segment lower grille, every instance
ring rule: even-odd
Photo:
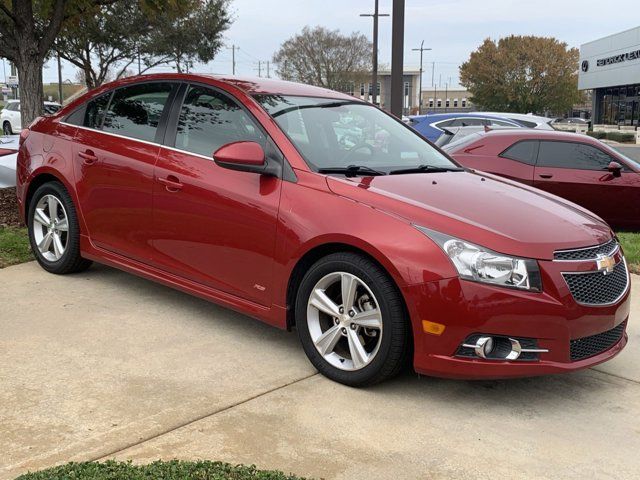
[[[626,265],[624,261],[620,261],[614,268],[613,272],[606,275],[600,271],[585,273],[567,273],[563,274],[566,282],[576,302],[586,305],[604,305],[613,303],[621,297],[627,288],[629,279]]]
[[[587,358],[606,351],[620,341],[624,332],[626,321],[616,327],[608,331],[598,334],[570,341],[570,351],[571,361],[575,361]]]

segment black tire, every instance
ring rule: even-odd
[[[66,274],[80,272],[86,270],[93,263],[90,261],[81,257],[80,252],[80,229],[74,204],[69,194],[63,185],[58,182],[50,182],[40,186],[36,191],[30,201],[28,213],[28,229],[31,248],[36,259],[43,269],[51,273],[58,274]],[[68,222],[68,235],[66,249],[60,258],[55,261],[51,261],[43,257],[38,248],[34,236],[34,216],[36,207],[38,203],[45,195],[54,195],[63,206],[67,216]]]
[[[365,256],[349,252],[341,252],[328,255],[315,263],[305,275],[298,290],[295,306],[295,314],[297,331],[306,355],[317,370],[325,376],[337,382],[354,387],[365,387],[388,379],[398,374],[406,364],[409,356],[411,339],[410,324],[401,295],[392,279],[380,266]],[[313,289],[322,278],[334,272],[345,272],[354,275],[365,282],[377,300],[382,316],[382,334],[377,353],[368,365],[358,370],[346,371],[331,365],[320,353],[314,345],[307,321],[307,305]]]
[[[3,124],[3,134],[6,135],[11,135],[13,134],[12,129],[10,122],[6,121]]]

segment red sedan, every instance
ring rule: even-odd
[[[536,187],[569,200],[595,213],[614,227],[640,230],[640,164],[601,142],[588,136],[561,132],[530,130],[510,130],[473,134],[443,148],[463,166],[492,173]]]
[[[296,328],[306,355],[322,374],[349,385],[364,386],[398,374],[410,355],[418,373],[459,378],[494,378],[567,372],[609,360],[625,346],[630,303],[629,276],[623,253],[610,227],[587,211],[527,186],[485,174],[465,171],[406,125],[371,105],[334,91],[279,81],[170,74],[130,78],[106,85],[79,98],[53,116],[38,119],[22,133],[17,172],[19,202],[36,259],[45,270],[58,274],[77,272],[98,261],[197,295],[284,329]]]

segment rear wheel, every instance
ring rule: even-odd
[[[87,269],[92,262],[80,257],[80,237],[76,211],[70,196],[62,184],[55,182],[50,182],[39,187],[34,194],[29,204],[28,225],[30,243],[36,259],[43,268],[51,273],[62,274],[78,272]]]
[[[13,134],[12,129],[10,122],[6,121],[3,124],[3,134],[6,135],[11,135]]]
[[[400,294],[393,282],[382,268],[366,257],[355,253],[346,252],[332,254],[318,261],[309,269],[300,286],[296,301],[296,322],[299,336],[308,358],[319,371],[330,379],[352,386],[366,386],[382,381],[395,375],[401,370],[407,357],[410,339],[409,326]]]

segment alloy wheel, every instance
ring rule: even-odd
[[[49,194],[43,196],[36,205],[33,217],[33,233],[36,245],[41,256],[46,260],[50,262],[55,262],[61,259],[66,250],[69,239],[69,223],[66,211],[61,201],[53,195]]]
[[[352,274],[345,272],[333,272],[320,279],[311,291],[307,306],[307,323],[312,340],[316,348],[326,361],[338,369],[349,371],[359,370],[370,364],[377,354],[380,347],[383,332],[382,313],[378,302],[370,289],[363,280]]]

